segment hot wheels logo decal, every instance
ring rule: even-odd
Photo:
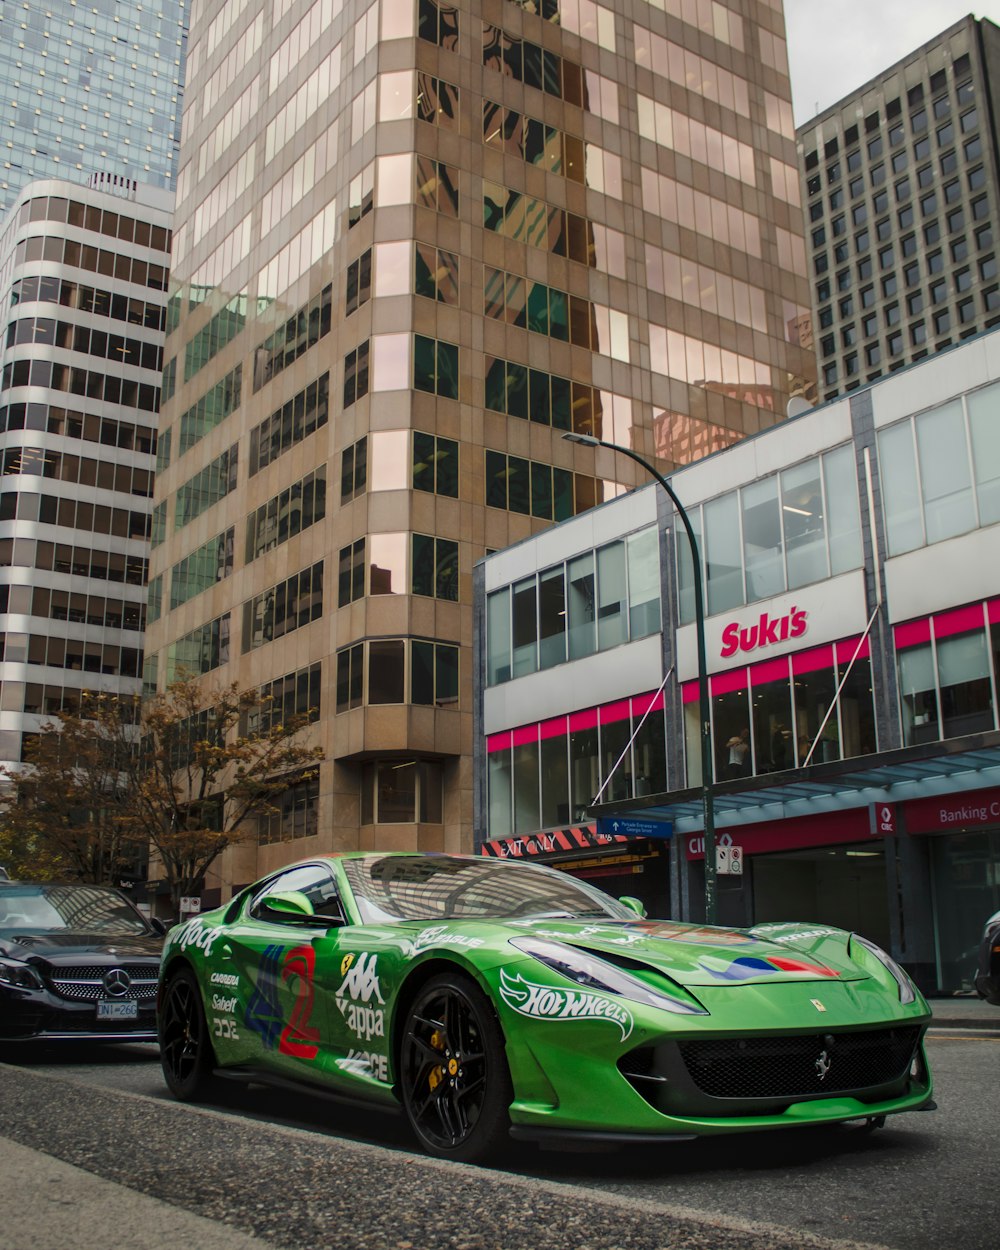
[[[779,973],[799,975],[804,978],[825,977],[831,978],[841,976],[838,971],[824,966],[799,960],[773,956],[766,958],[755,956],[741,956],[731,960],[707,956],[698,960],[700,967],[718,980],[741,981],[761,976],[775,975]]]
[[[620,1027],[623,1042],[631,1034],[634,1022],[630,1011],[607,997],[584,991],[568,990],[526,981],[520,973],[513,977],[501,968],[500,975],[500,994],[506,1004],[517,1013],[532,1018],[554,1020],[605,1019]]]

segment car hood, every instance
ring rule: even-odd
[[[42,931],[37,933],[26,932],[0,939],[0,955],[26,962],[42,958],[51,964],[73,965],[84,959],[102,962],[118,962],[139,959],[159,959],[163,942],[162,937],[156,935],[111,937],[104,935],[64,932],[51,933]]]
[[[623,966],[642,964],[658,969],[680,984],[690,986],[714,986],[798,981],[865,980],[868,974],[848,956],[849,933],[822,926],[791,925],[775,926],[780,932],[766,933],[655,921],[590,922],[541,919],[510,924],[511,931],[557,941],[591,951]]]

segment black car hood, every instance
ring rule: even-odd
[[[54,964],[72,964],[87,960],[119,962],[135,959],[159,959],[164,938],[154,934],[116,937],[103,934],[44,932],[34,933],[26,932],[0,939],[0,954],[26,962],[40,958]]]

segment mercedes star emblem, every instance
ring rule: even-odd
[[[131,979],[124,969],[117,967],[110,970],[103,978],[104,987],[111,996],[123,997],[128,991],[131,985]]]

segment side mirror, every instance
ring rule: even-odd
[[[297,891],[275,893],[265,897],[260,904],[260,914],[262,918],[278,923],[304,924],[328,928],[340,926],[343,921],[338,917],[315,914],[311,903],[307,896]]]
[[[311,918],[314,913],[312,905],[308,898],[302,893],[295,891],[269,895],[262,901],[264,913],[269,913],[277,919]]]
[[[157,935],[164,936],[167,932],[168,926],[158,917],[149,917],[149,924]]]
[[[641,900],[633,896],[621,896],[618,901],[630,910],[634,912],[640,919],[646,918],[647,912]]]

